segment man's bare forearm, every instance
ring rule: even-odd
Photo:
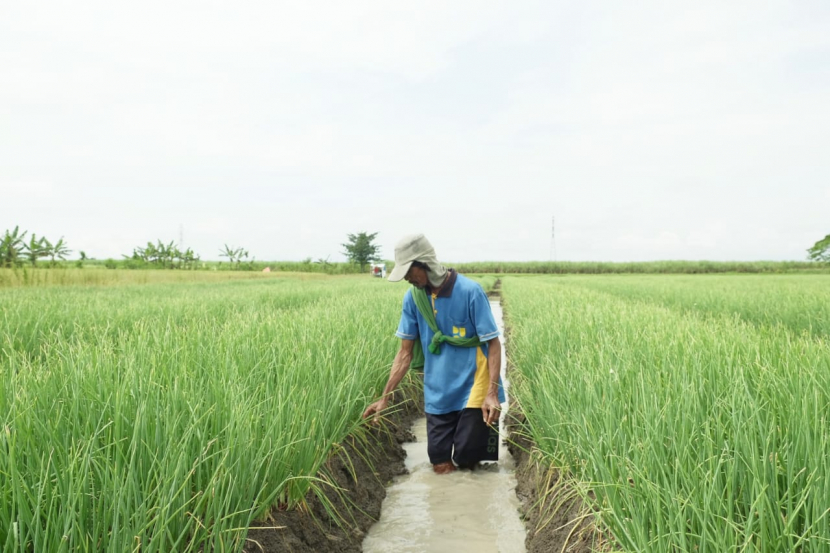
[[[382,413],[387,407],[392,394],[408,370],[411,362],[414,343],[414,340],[402,340],[401,346],[394,359],[388,381],[384,389],[383,395],[376,401],[367,407],[363,414],[363,419],[374,416],[374,423],[378,423]]]
[[[408,370],[412,360],[412,353],[413,343],[409,341],[402,341],[402,344],[393,361],[392,367],[388,381],[384,389],[381,399],[388,400],[403,378]]]
[[[498,338],[496,338],[488,342],[488,359],[489,381],[488,394],[493,394],[498,396],[499,381],[500,375],[502,352],[501,344]]]

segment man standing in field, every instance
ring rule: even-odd
[[[436,474],[444,474],[454,471],[456,467],[473,468],[479,461],[496,461],[498,457],[498,421],[500,405],[505,400],[500,378],[501,354],[500,334],[491,311],[488,298],[479,284],[440,264],[430,243],[423,234],[404,237],[395,248],[395,266],[389,277],[390,281],[405,280],[414,286],[405,293],[401,319],[396,335],[401,339],[401,346],[393,362],[390,376],[381,398],[366,409],[362,417],[376,416],[388,407],[389,398],[411,365],[424,367],[424,393],[428,440],[428,454]]]

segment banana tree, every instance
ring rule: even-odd
[[[220,250],[220,257],[227,257],[231,264],[233,265],[234,263],[238,266],[242,259],[248,257],[248,253],[243,247],[235,248],[229,247],[226,243],[224,246],[224,250]]]
[[[178,250],[173,241],[165,245],[159,239],[157,245],[158,255],[158,262],[164,267],[169,268],[173,268],[173,262]]]
[[[56,262],[56,258],[63,260],[72,252],[67,247],[67,245],[62,236],[55,244],[52,244],[47,241],[48,247],[49,245],[48,254],[51,259],[50,263],[54,266]]]
[[[181,252],[177,250],[178,256],[177,256],[180,261],[182,267],[187,268],[192,268],[193,265],[199,261],[199,257],[191,248],[187,248],[185,252]]]
[[[155,245],[150,242],[148,242],[146,246],[143,250],[143,260],[152,263],[156,263],[158,259],[159,255],[158,250]]]
[[[36,234],[33,233],[30,238],[29,242],[25,244],[25,257],[30,264],[35,267],[38,259],[48,257],[50,254],[52,246],[44,236],[37,240]]]
[[[0,266],[5,267],[12,267],[20,265],[22,261],[21,256],[25,249],[24,239],[27,232],[20,233],[17,225],[13,231],[6,230],[0,242]]]

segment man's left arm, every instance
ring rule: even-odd
[[[487,357],[489,377],[489,382],[487,394],[482,405],[482,409],[484,421],[487,425],[491,425],[498,420],[500,412],[500,404],[498,394],[499,390],[500,374],[502,351],[500,340],[496,337],[488,341],[488,353]]]

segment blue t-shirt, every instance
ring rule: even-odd
[[[490,307],[489,301],[480,284],[453,271],[448,282],[436,297],[431,297],[438,327],[445,335],[465,337],[478,336],[483,343],[479,347],[469,348],[453,346],[447,343],[442,344],[438,355],[431,353],[428,348],[434,334],[418,311],[410,289],[405,293],[401,320],[396,333],[397,337],[410,340],[420,338],[425,357],[424,376],[425,411],[430,414],[443,414],[467,408],[480,408],[486,396],[490,383],[487,359],[488,351],[488,341],[500,335]],[[498,401],[505,402],[503,389],[499,379]]]

